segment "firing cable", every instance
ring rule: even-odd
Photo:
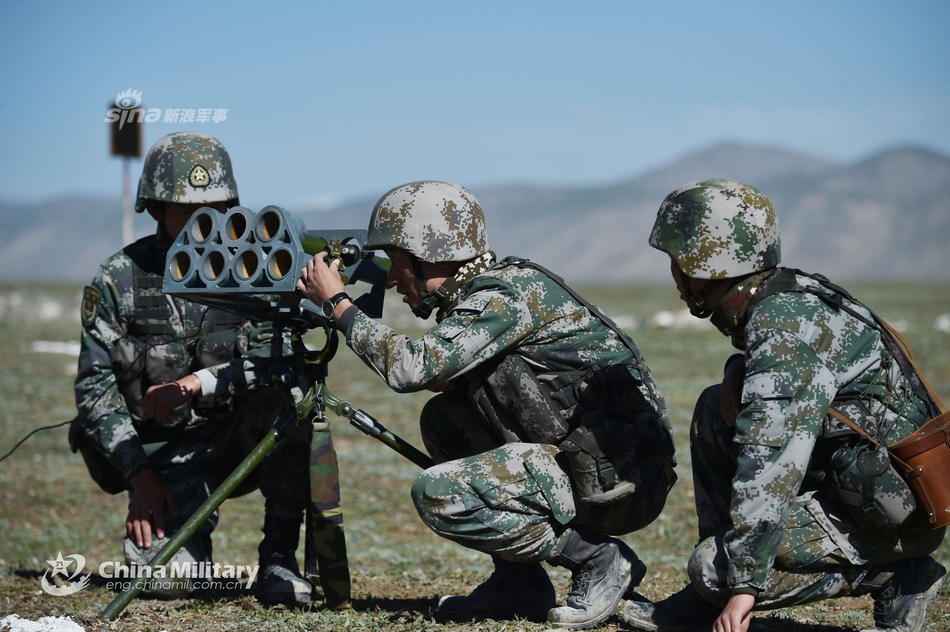
[[[137,362],[140,357],[156,346],[171,344],[177,342],[186,342],[199,336],[201,332],[205,318],[210,310],[210,308],[204,311],[194,334],[187,336],[154,343],[144,348],[136,355],[125,369],[115,375],[116,380],[126,374]],[[56,424],[37,428],[30,432],[22,439],[7,453],[0,458],[0,463],[10,456],[25,442],[34,434],[41,431],[59,428],[72,423],[73,419]],[[90,409],[95,406],[98,402],[110,389],[105,389],[89,406]],[[144,365],[139,371],[145,371]]]

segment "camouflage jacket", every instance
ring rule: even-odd
[[[716,307],[712,321],[744,351],[746,366],[741,400],[744,406],[737,418],[735,441],[738,445],[738,467],[732,483],[731,528],[725,536],[730,585],[761,590],[774,561],[792,500],[800,493],[807,469],[827,470],[828,448],[855,432],[827,412],[833,407],[886,445],[904,437],[928,420],[927,404],[918,398],[876,330],[833,304],[836,293],[811,278],[780,269],[775,274],[761,273],[735,286]],[[781,278],[784,284],[794,279],[792,290],[771,293],[768,286]],[[870,320],[870,313],[864,308],[843,298],[845,305]]]
[[[172,440],[228,413],[231,396],[255,385],[259,367],[256,357],[268,354],[270,327],[268,323],[254,324],[235,315],[161,293],[161,279],[166,254],[157,235],[139,240],[107,259],[90,285],[85,288],[81,310],[82,323],[81,348],[75,385],[75,394],[85,441],[106,457],[128,479],[148,464],[142,441]],[[171,382],[192,372],[200,377],[203,393],[173,412],[168,426],[142,416],[142,400],[149,385]]]
[[[520,355],[537,372],[584,371],[599,361],[604,364],[630,363],[633,355],[616,334],[586,308],[573,299],[559,284],[538,270],[517,265],[519,260],[509,257],[463,285],[455,305],[440,315],[441,321],[417,340],[412,340],[361,314],[357,315],[347,327],[347,345],[393,389],[399,392],[412,392],[443,384],[464,376],[490,359],[512,353]],[[657,410],[660,394],[645,364],[637,376],[643,383],[641,390],[647,401]]]

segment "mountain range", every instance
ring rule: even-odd
[[[836,279],[873,279],[950,278],[950,156],[915,147],[898,147],[877,153],[854,164],[843,164],[778,148],[723,143],[635,177],[610,184],[582,187],[513,185],[472,187],[487,216],[491,248],[500,256],[515,254],[540,262],[573,281],[616,282],[665,279],[669,274],[668,257],[651,249],[646,243],[659,205],[670,191],[691,180],[718,177],[748,182],[770,197],[778,213],[782,231],[784,264],[825,274]],[[114,198],[78,196],[31,204],[0,203],[0,216],[7,236],[0,245],[0,279],[84,280],[92,277],[99,262],[117,249],[121,241],[121,200]],[[365,226],[378,194],[332,206],[287,208],[301,217],[309,229]],[[136,218],[138,237],[151,231],[151,222]]]

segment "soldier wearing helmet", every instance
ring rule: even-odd
[[[269,353],[270,324],[249,321],[235,315],[161,293],[166,251],[198,207],[212,207],[223,213],[239,201],[229,153],[218,140],[202,133],[172,133],[158,140],[147,154],[135,204],[136,212],[146,211],[157,223],[156,233],[132,243],[107,259],[83,294],[81,348],[75,390],[79,415],[71,426],[70,439],[74,451],[79,449],[95,481],[108,493],[130,492],[124,548],[127,563],[144,565],[184,523],[265,434],[281,410],[293,405],[288,396],[267,389],[253,390],[258,370],[250,358]],[[264,537],[260,545],[259,598],[266,603],[309,603],[311,587],[300,575],[295,558],[300,525],[309,495],[307,472],[309,429],[302,426],[283,442],[236,492],[236,496],[260,487],[265,499]],[[215,512],[172,560],[172,565],[211,561],[211,534],[218,520]],[[187,582],[169,581],[152,583],[156,596],[182,596],[188,592]]]
[[[700,541],[687,565],[691,585],[659,603],[625,601],[618,614],[635,629],[653,630],[700,624],[718,631],[742,632],[748,628],[752,612],[844,596],[872,595],[876,630],[923,631],[929,604],[938,596],[946,570],[929,555],[939,546],[945,531],[931,529],[908,486],[882,449],[911,433],[937,414],[939,403],[919,386],[920,380],[880,321],[851,295],[821,275],[780,267],[781,249],[778,220],[770,199],[750,186],[726,179],[686,183],[662,201],[649,243],[670,256],[675,285],[695,316],[710,319],[741,353],[728,359],[722,384],[711,387],[701,394],[693,415],[690,442]]]
[[[497,262],[489,247],[484,213],[472,193],[456,184],[423,180],[397,187],[382,196],[371,214],[367,247],[386,251],[392,263],[388,282],[421,319],[436,311],[436,325],[415,341],[364,315],[345,295],[335,261],[328,267],[324,253],[316,256],[302,271],[298,287],[332,316],[353,351],[393,389],[403,393],[428,389],[438,393],[424,407],[421,418],[422,439],[437,465],[420,474],[411,491],[420,517],[437,534],[492,556],[496,572],[469,596],[443,596],[435,616],[450,620],[529,618],[577,629],[595,626],[613,614],[623,594],[632,592],[646,572],[644,564],[616,537],[646,526],[658,515],[675,478],[672,440],[663,400],[636,345],[608,319],[551,273],[522,258],[510,257]],[[563,566],[573,571],[572,589],[565,606],[555,607],[554,590],[541,561]]]

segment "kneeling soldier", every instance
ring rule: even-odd
[[[419,317],[426,318],[436,309],[438,324],[414,341],[363,315],[346,297],[335,264],[328,268],[321,253],[303,271],[299,286],[313,302],[325,301],[352,350],[393,389],[403,393],[428,389],[440,392],[425,405],[420,422],[424,443],[438,465],[421,473],[411,493],[422,520],[437,534],[493,556],[496,572],[469,596],[443,596],[435,615],[443,619],[511,618],[515,616],[546,620],[568,628],[589,628],[610,617],[624,594],[631,593],[645,574],[645,565],[616,537],[644,527],[659,515],[674,479],[672,438],[660,394],[633,340],[549,272],[525,260],[512,257],[496,262],[487,242],[485,217],[473,194],[456,184],[427,181],[396,187],[381,198],[372,212],[367,247],[385,250],[392,261],[389,282]],[[571,569],[573,580],[566,606],[556,607],[553,586],[540,563],[544,561]]]
[[[700,624],[718,631],[741,632],[748,628],[751,611],[772,609],[843,596],[872,595],[876,630],[922,631],[929,604],[938,596],[946,570],[929,555],[941,544],[945,529],[932,529],[903,478],[890,462],[886,448],[938,415],[939,402],[922,387],[918,375],[879,320],[845,291],[819,275],[780,267],[779,225],[771,201],[756,189],[734,181],[710,180],[687,184],[670,194],[661,205],[649,244],[671,255],[674,282],[695,317],[708,318],[742,352],[727,363],[723,383],[706,389],[695,407],[690,436],[693,476],[701,540],[687,564],[691,585],[657,605],[625,601],[618,614],[635,629],[654,630]]]

